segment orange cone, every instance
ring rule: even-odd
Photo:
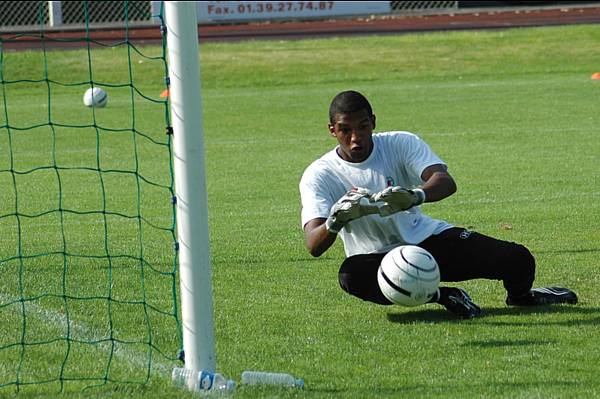
[[[169,89],[165,89],[160,95],[160,98],[164,98],[169,97]]]
[[[599,72],[592,74],[591,79],[594,80],[600,80],[600,72]]]

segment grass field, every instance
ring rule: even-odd
[[[201,45],[201,59],[218,370],[237,381],[243,369],[288,372],[305,380],[305,390],[237,387],[234,397],[381,398],[581,398],[600,397],[599,311],[600,197],[599,83],[588,78],[600,68],[600,25],[544,28]],[[93,51],[93,79],[109,84],[109,105],[95,113],[97,124],[110,130],[59,126],[90,124],[95,116],[80,103],[84,88],[75,84],[89,79],[86,51],[62,51],[3,53],[3,81],[38,80],[47,76],[73,85],[51,87],[50,101],[45,81],[3,84],[0,102],[9,108],[0,115],[0,313],[0,386],[14,380],[17,367],[26,381],[93,377],[144,382],[151,363],[149,384],[107,384],[80,390],[103,381],[66,382],[64,388],[67,397],[192,397],[171,387],[169,376],[180,341],[172,303],[173,263],[168,140],[164,133],[164,106],[131,93],[129,76],[143,94],[156,100],[163,87],[164,64],[134,53],[128,65],[125,49]],[[306,252],[299,220],[298,181],[305,167],[335,144],[325,129],[330,98],[344,89],[357,89],[371,98],[379,130],[405,130],[420,134],[449,165],[460,189],[452,198],[422,207],[428,214],[480,232],[527,245],[538,260],[536,285],[566,285],[579,293],[580,305],[520,310],[506,307],[501,282],[471,281],[460,284],[484,310],[485,317],[469,321],[457,320],[436,304],[416,308],[382,307],[347,296],[338,287],[337,270],[344,253],[340,242],[317,260]],[[59,383],[22,386],[22,397],[55,396]],[[14,384],[0,388],[0,396],[15,394]],[[20,297],[40,299],[24,303],[28,313],[23,319]],[[151,58],[160,55],[160,48],[141,48]],[[67,316],[74,321],[68,330],[64,323]]]

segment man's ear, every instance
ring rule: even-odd
[[[329,123],[328,125],[328,129],[330,133],[330,134],[332,137],[336,137],[335,130],[335,129],[334,125],[333,125]]]
[[[375,129],[376,125],[376,117],[373,113],[371,116],[371,118],[373,129]]]

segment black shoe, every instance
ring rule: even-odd
[[[526,295],[515,298],[507,296],[506,300],[506,304],[512,306],[532,306],[558,304],[576,304],[578,301],[577,295],[569,289],[560,287],[544,287],[532,289]]]
[[[463,290],[459,288],[440,287],[439,291],[440,293],[440,298],[437,302],[445,307],[450,312],[464,319],[469,319],[480,316],[482,313],[481,309],[474,303],[472,301],[468,294]]]

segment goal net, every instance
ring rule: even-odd
[[[147,383],[156,372],[168,377],[182,344],[178,306],[177,243],[168,98],[161,98],[168,74],[165,43],[142,47],[135,41],[128,24],[129,2],[120,3],[124,24],[111,39],[96,39],[88,20],[76,36],[73,30],[62,36],[46,30],[47,2],[23,2],[24,6],[36,3],[40,23],[36,32],[0,33],[0,248],[0,395],[36,389],[41,384],[60,391],[72,386],[76,389],[110,383]],[[108,92],[108,103],[104,108],[85,107],[82,100],[84,92],[93,85]],[[79,14],[89,17],[88,2],[77,2]],[[36,50],[18,49],[22,42],[36,42]],[[162,11],[153,17],[162,19]]]

